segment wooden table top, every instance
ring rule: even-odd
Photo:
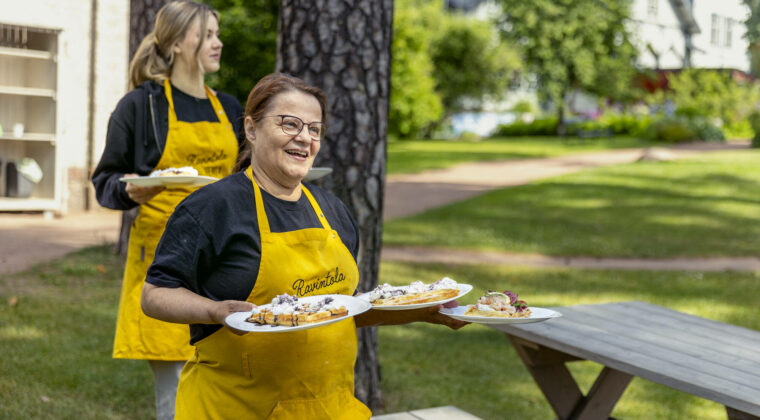
[[[563,317],[539,323],[525,324],[489,325],[493,328],[538,344],[707,399],[760,417],[760,332],[690,315],[641,301],[551,308],[563,313]]]

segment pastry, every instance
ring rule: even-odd
[[[295,326],[314,323],[328,320],[334,318],[348,315],[348,310],[342,305],[337,304],[334,298],[328,297],[312,303],[300,302],[297,296],[291,296],[287,294],[275,296],[270,305],[255,306],[247,321],[266,325]]]
[[[377,287],[369,293],[369,299],[373,306],[407,305],[439,301],[455,297],[459,295],[459,290],[457,282],[447,277],[428,285],[419,281],[414,282],[407,286],[394,287],[386,283]]]
[[[485,295],[480,298],[476,304],[472,305],[468,305],[468,308],[463,315],[476,316],[513,318],[526,318],[530,316],[531,311],[524,300],[518,300],[518,295],[509,291],[499,292],[488,291]]]
[[[162,176],[198,176],[198,172],[195,168],[188,166],[185,167],[177,168],[172,167],[164,169],[158,170],[153,171],[150,175],[151,177]]]

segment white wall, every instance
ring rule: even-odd
[[[746,31],[744,21],[748,18],[749,10],[741,0],[695,0],[693,13],[702,32],[692,37],[693,43],[698,49],[692,53],[692,63],[694,67],[717,68],[729,68],[742,70],[748,72],[750,68],[749,58],[747,54],[748,41],[742,37]],[[718,46],[712,41],[712,14],[718,15],[717,36]],[[730,46],[726,46],[727,42],[726,19],[733,21],[731,34]]]
[[[659,68],[664,69],[679,68],[683,67],[683,60],[685,45],[679,21],[668,0],[633,0],[632,4],[631,15],[632,20],[630,29],[634,37],[633,41],[639,51],[638,64],[645,68],[657,68],[657,63],[654,56],[647,48],[647,44],[651,45],[654,50],[659,56]],[[651,14],[648,7],[652,1],[656,2],[656,14]]]
[[[81,188],[86,182],[88,117],[89,97],[90,26],[91,0],[0,0],[0,22],[4,23],[60,30],[58,42],[57,91],[57,121],[56,138],[58,187],[62,189],[63,205],[61,211],[66,212],[68,198],[82,194]],[[125,0],[98,0],[98,21],[96,26],[98,33],[96,57],[95,90],[94,162],[100,156],[104,143],[107,120],[117,101],[125,92],[127,87],[129,2]],[[71,202],[73,209],[81,207],[81,202]],[[80,196],[73,201],[81,201]]]

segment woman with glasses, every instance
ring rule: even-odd
[[[241,335],[223,325],[225,317],[236,311],[251,311],[252,304],[263,305],[282,294],[296,295],[306,281],[310,294],[354,294],[359,281],[356,260],[359,242],[357,225],[345,205],[328,191],[302,182],[325,140],[327,100],[325,93],[294,77],[275,73],[260,80],[250,93],[245,112],[246,148],[241,152],[236,173],[197,192],[180,204],[169,222],[147,276],[142,299],[144,313],[165,321],[190,324],[191,340],[196,353],[183,369],[177,397],[176,418],[369,419],[371,412],[353,396],[353,374],[357,348],[356,327],[425,321],[458,328],[465,324],[438,314],[438,307],[404,311],[372,311],[322,327],[282,333],[252,333]],[[338,281],[320,282],[327,274]]]
[[[148,360],[155,379],[157,419],[173,419],[176,389],[182,367],[192,354],[187,326],[167,323],[145,316],[140,307],[140,299],[146,273],[167,220],[177,204],[197,188],[181,187],[166,189],[162,187],[146,187],[120,182],[120,178],[147,175],[156,170],[191,166],[201,175],[221,178],[231,173],[237,158],[239,145],[236,133],[241,132],[243,108],[235,98],[221,92],[214,92],[204,85],[204,75],[219,70],[222,44],[219,38],[218,13],[203,4],[185,1],[168,3],[158,12],[153,31],[145,37],[130,63],[131,90],[119,102],[109,121],[105,150],[92,178],[99,203],[109,209],[126,210],[139,206],[139,213],[131,229],[113,349],[113,358]]]

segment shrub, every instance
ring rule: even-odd
[[[652,140],[673,143],[695,140],[716,141],[721,141],[725,139],[721,130],[706,119],[699,117],[688,118],[683,116],[677,116],[673,117],[664,117],[652,123],[647,133],[647,137]]]
[[[760,148],[760,111],[753,111],[748,117],[749,122],[753,129],[754,133],[752,140],[752,148]]]
[[[492,135],[494,137],[506,137],[529,136],[555,136],[557,133],[558,122],[557,118],[551,117],[549,118],[539,119],[529,122],[517,121],[513,123],[499,125],[494,131]]]

